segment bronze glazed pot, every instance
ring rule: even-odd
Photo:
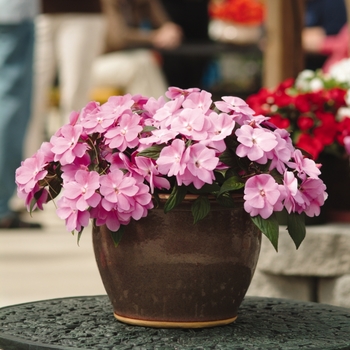
[[[162,207],[150,210],[147,217],[130,223],[127,227],[119,245],[115,248],[109,230],[104,226],[93,228],[93,243],[96,260],[104,286],[113,306],[115,318],[125,323],[153,327],[174,327],[193,328],[208,327],[227,324],[236,320],[238,309],[247,291],[254,273],[260,251],[261,234],[243,208],[243,202],[241,197],[236,208],[225,208],[212,201],[210,215],[193,225],[190,198],[165,215]]]

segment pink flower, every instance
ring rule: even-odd
[[[136,181],[134,178],[125,176],[121,170],[116,169],[111,173],[101,176],[100,181],[101,186],[100,188],[100,192],[103,197],[102,201],[102,205],[105,210],[109,211],[113,208],[116,207],[118,211],[129,211],[133,207],[134,201],[133,196],[137,193],[139,189],[136,185]]]
[[[300,213],[299,209],[303,206],[304,200],[301,193],[298,188],[298,181],[293,172],[287,171],[284,174],[284,178],[283,182],[285,190],[285,194],[284,205],[288,213],[296,212]]]
[[[302,194],[304,200],[304,204],[301,211],[303,210],[307,216],[311,217],[320,215],[320,208],[324,203],[328,196],[326,192],[326,187],[320,178],[306,178],[300,186],[300,191]]]
[[[222,99],[225,102],[219,101],[215,103],[215,104],[217,108],[223,112],[229,112],[233,111],[238,113],[251,114],[255,114],[254,110],[250,108],[246,102],[242,99],[238,97],[228,96],[223,96]]]
[[[256,175],[248,179],[245,185],[244,194],[244,208],[251,216],[255,216],[259,215],[263,218],[266,219],[270,217],[274,211],[281,211],[283,208],[282,200],[284,191],[282,186],[276,183],[276,182],[272,176],[267,174],[259,174],[261,175]]]
[[[91,101],[82,109],[79,116],[80,120],[81,121],[85,120],[88,116],[94,115],[98,113],[100,110],[100,105],[98,102],[92,101]],[[73,122],[69,123],[74,125],[77,123],[71,123]]]
[[[34,188],[29,192],[24,192],[26,191],[19,189],[21,188],[17,188],[17,193],[18,197],[24,200],[27,208],[28,212],[32,211],[38,208],[43,211],[43,203],[44,205],[47,201],[48,197],[48,192],[45,188],[41,188],[37,183]]]
[[[129,93],[124,96],[111,96],[106,103],[105,103],[97,110],[93,110],[89,113],[83,118],[81,123],[88,133],[93,133],[95,132],[99,133],[103,133],[107,131],[119,118],[122,114],[129,110],[134,105],[134,101]]]
[[[116,207],[109,210],[104,209],[101,204],[94,208],[91,209],[91,218],[95,219],[96,226],[106,225],[109,230],[114,231],[118,231],[122,225],[128,225],[131,219],[131,215],[119,212]]]
[[[269,154],[268,158],[271,159],[270,170],[275,169],[281,174],[283,174],[286,169],[286,165],[290,159],[292,154],[292,151],[290,146],[291,144],[291,139],[290,141],[290,145],[287,140],[283,138],[282,137],[279,131],[279,129],[274,130],[274,134],[276,137],[277,144],[270,152],[270,156]]]
[[[156,162],[158,166],[159,174],[165,174],[169,176],[180,175],[184,172],[188,158],[184,155],[185,149],[185,144],[183,140],[175,139],[170,146],[164,147],[160,153],[159,157]]]
[[[292,156],[293,160],[294,158],[294,163],[289,161],[288,165],[293,169],[297,169],[298,175],[301,179],[305,179],[307,174],[310,178],[316,179],[321,174],[320,170],[314,161],[308,158],[304,157],[300,150],[295,150]]]
[[[111,163],[110,168],[110,172],[121,170],[124,172],[128,171],[132,173],[134,172],[133,168],[134,166],[129,157],[125,154],[121,152],[115,152],[117,153],[112,153],[107,156],[106,160]]]
[[[152,131],[152,135],[144,138],[139,139],[140,144],[150,145],[151,144],[157,144],[166,143],[171,140],[175,138],[178,134],[178,132],[173,130],[163,129],[157,129]]]
[[[169,127],[171,123],[175,116],[177,116],[181,109],[184,98],[183,96],[180,97],[174,100],[168,101],[164,106],[157,110],[155,114],[153,116],[154,121],[160,123],[158,124],[164,128],[165,128]]]
[[[103,133],[111,127],[117,119],[117,117],[113,114],[109,114],[101,112],[97,112],[99,113],[93,113],[88,115],[81,121],[81,125],[83,126],[87,133]]]
[[[96,208],[92,208],[90,212],[91,218],[94,219],[96,225],[99,226],[106,225],[109,230],[114,231],[114,232],[119,230],[121,225],[119,218],[118,212],[115,208],[109,211],[105,210],[100,203]]]
[[[106,103],[101,106],[101,113],[104,114],[112,114],[115,116],[113,117],[118,117],[124,113],[125,111],[129,109],[134,105],[135,101],[134,102],[133,97],[131,94],[127,94],[123,96],[111,96]]]
[[[206,113],[210,108],[212,103],[212,99],[211,98],[212,94],[206,91],[202,90],[202,91],[191,92],[183,103],[183,107],[185,108],[194,109],[198,108],[202,110],[203,113]]]
[[[69,116],[69,124],[74,125],[78,122],[79,118],[79,113],[75,111],[72,111]]]
[[[214,112],[209,115],[209,118],[212,124],[212,127],[209,133],[209,137],[211,141],[224,140],[227,136],[231,135],[232,132],[235,126],[235,122],[231,116],[225,113],[222,113],[218,114]]]
[[[267,153],[271,151],[278,143],[275,135],[271,132],[267,130],[259,128],[254,128],[249,125],[244,125],[240,127],[242,128],[236,130],[237,139],[241,144],[237,148],[236,153],[239,157],[243,157],[247,156],[251,161],[255,161],[261,164],[266,163],[268,158]]]
[[[171,123],[171,130],[175,131],[185,136],[190,139],[199,141],[202,140],[206,140],[208,135],[207,131],[211,125],[203,113],[202,109],[187,109],[182,110],[178,117],[173,119]]]
[[[241,125],[242,125],[247,121],[248,121],[252,120],[252,116],[255,114],[254,110],[250,108],[246,102],[242,99],[237,97],[228,96],[225,96],[221,98],[224,101],[219,101],[215,102],[215,106],[222,112],[233,114],[235,116],[235,120]]]
[[[128,211],[120,211],[117,205],[107,210],[101,205],[91,209],[91,217],[95,219],[97,227],[105,224],[111,231],[118,231],[121,225],[128,225],[131,219],[138,220],[143,217],[147,216],[148,210],[153,208],[152,196],[149,192],[148,186],[141,183],[137,183],[138,189],[137,193],[133,196],[134,200],[133,207]]]
[[[208,119],[210,120],[211,126],[208,131],[208,135],[207,140],[201,141],[199,142],[209,147],[215,148],[218,152],[222,152],[226,149],[226,145],[224,141],[225,138],[231,135],[235,126],[235,122],[231,116],[225,113],[216,114],[218,113],[213,112],[209,114]]]
[[[66,227],[68,231],[73,231],[75,230],[79,232],[85,227],[89,225],[90,214],[88,210],[79,211],[76,207],[76,200],[70,200],[65,197],[61,197],[57,202],[58,208],[56,212],[59,218],[65,220]]]
[[[79,139],[81,135],[82,131],[82,125],[77,125],[73,126],[68,124],[63,126],[60,130],[61,130],[61,136],[52,136],[50,141],[53,146],[52,151],[55,155],[53,160],[58,161],[63,165],[69,164],[74,161],[76,157],[82,157],[87,149],[87,145],[84,143],[79,143]]]
[[[91,162],[91,160],[88,154],[84,154],[82,158],[76,158],[74,162],[70,164],[64,165],[61,168],[62,172],[63,172],[61,176],[64,182],[74,181],[76,172],[80,170],[89,171],[89,166]]]
[[[36,153],[40,152],[41,153],[43,154],[45,162],[48,163],[53,161],[55,156],[53,152],[52,151],[52,144],[49,142],[43,142],[40,147],[38,151]]]
[[[252,216],[258,216],[264,219],[269,218],[274,211],[280,211],[285,207],[289,213],[296,212],[317,215],[326,197],[325,188],[319,177],[319,167],[312,161],[303,157],[300,151],[295,151],[290,137],[286,130],[278,129],[263,115],[256,115],[243,99],[224,95],[221,101],[213,103],[211,93],[197,88],[187,89],[172,87],[166,93],[168,100],[164,97],[157,99],[137,95],[111,96],[106,103],[89,102],[80,112],[72,112],[69,123],[58,130],[49,142],[43,143],[36,155],[23,162],[16,172],[17,194],[25,200],[28,209],[42,208],[44,203],[55,199],[62,189],[62,196],[58,203],[57,213],[66,223],[67,229],[81,231],[93,218],[97,226],[106,225],[110,230],[115,231],[135,220],[145,217],[153,206],[152,197],[165,190],[169,192],[175,187],[182,187],[169,199],[178,202],[184,193],[206,193],[214,196],[224,192],[234,192],[236,187],[244,187],[244,208]],[[205,211],[201,205],[194,205],[193,211],[195,218]],[[350,151],[350,140],[342,133],[345,147]],[[292,226],[290,231],[291,237],[295,231]]]
[[[161,189],[168,189],[170,188],[170,184],[168,180],[163,177],[159,176],[159,172],[157,168],[152,159],[140,156],[135,157],[135,162],[137,167],[137,171],[150,185],[151,193],[154,193],[154,187]]]
[[[138,220],[142,218],[147,216],[149,210],[153,208],[152,196],[149,192],[149,187],[146,185],[142,183],[138,183],[138,191],[134,197],[133,197],[135,201],[134,204],[133,211],[132,209],[131,215],[134,220]]]
[[[95,191],[100,187],[99,178],[100,177],[98,173],[94,171],[90,171],[78,170],[75,175],[75,181],[72,181],[63,185],[65,192],[65,197],[71,200],[76,201],[76,208],[81,211],[86,210],[90,207],[96,207],[99,203],[102,197]]]
[[[142,126],[139,125],[140,121],[140,117],[136,114],[129,112],[130,113],[125,113],[119,118],[117,127],[112,128],[106,132],[105,136],[107,145],[112,148],[116,148],[123,152],[127,147],[132,148],[136,147],[139,144],[138,135],[142,130]]]
[[[22,162],[21,166],[16,170],[16,183],[19,189],[23,192],[28,193],[34,189],[38,181],[44,179],[48,172],[45,168],[47,164],[43,153],[39,151],[33,157],[29,158]]]
[[[177,87],[169,87],[168,91],[164,94],[170,99],[175,99],[182,96],[187,96],[191,93],[194,92],[198,92],[201,90],[197,88],[182,89]]]
[[[150,97],[144,105],[143,107],[144,109],[150,116],[151,117],[161,108],[166,104],[165,100],[163,96],[161,96],[157,99],[153,98],[155,97]]]
[[[180,185],[183,183],[187,185],[193,183],[197,189],[201,188],[204,183],[211,184],[215,178],[213,171],[218,164],[219,160],[215,155],[215,151],[206,147],[199,143],[188,147],[186,150],[187,158],[188,158],[186,172],[182,175],[177,176],[178,182]]]

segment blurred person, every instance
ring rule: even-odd
[[[167,91],[167,83],[162,72],[161,63],[153,48],[170,50],[181,44],[182,32],[181,28],[169,20],[169,18],[158,0],[101,0],[103,11],[107,19],[106,53],[97,58],[93,66],[93,77],[95,86],[112,87],[123,90],[123,93],[140,94],[145,96],[158,98]]]
[[[33,228],[41,228],[38,223],[27,223],[21,220],[19,214],[12,211],[10,205],[10,200],[16,190],[15,177],[15,171],[20,165],[22,159],[23,141],[31,113],[34,39],[34,18],[38,12],[38,0],[0,0],[0,117],[0,229]]]
[[[209,35],[209,0],[160,0],[171,19],[171,20],[181,27],[183,31],[183,45],[190,45],[206,44],[210,42]],[[178,54],[170,51],[162,53],[163,69],[167,80],[170,85],[185,88],[197,87],[202,88],[204,75],[212,58],[210,54],[206,55]]]
[[[305,27],[302,33],[302,42],[304,50],[307,54],[306,63],[306,68],[315,70],[321,68],[327,73],[332,65],[342,59],[348,57],[349,40],[349,33],[347,23],[346,5],[344,0],[306,0]]]
[[[91,68],[96,57],[101,54],[103,47],[103,40],[105,33],[105,21],[101,11],[100,0],[41,0],[41,12],[36,21],[36,44],[34,69],[35,71],[33,116],[28,130],[26,151],[30,157],[40,146],[45,139],[50,102],[50,93],[57,78],[59,93],[59,124],[62,125],[68,122],[70,113],[79,110],[89,102],[91,87]]]

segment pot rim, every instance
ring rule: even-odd
[[[186,194],[184,200],[185,201],[194,201],[201,195],[199,194]],[[244,201],[243,197],[243,193],[233,193],[235,194],[231,194],[231,196],[235,201],[242,202]],[[161,193],[157,195],[160,199],[165,201],[168,200],[171,195],[172,194]],[[212,200],[216,200],[216,197],[212,195],[209,195],[209,199]]]

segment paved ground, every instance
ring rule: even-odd
[[[76,237],[66,230],[62,221],[56,217],[52,203],[48,203],[50,210],[34,213],[32,218],[28,216],[28,220],[40,222],[45,226],[42,230],[0,230],[0,307],[8,305],[47,299],[71,296],[96,295],[105,293],[97,268],[92,248],[91,235],[91,228],[85,228],[78,247]]]

